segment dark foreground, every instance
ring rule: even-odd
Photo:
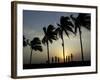
[[[83,61],[85,62],[79,61],[71,61],[73,62],[63,63],[57,63],[43,64],[25,64],[23,65],[23,69],[30,69],[43,68],[50,68],[63,67],[71,67],[84,66],[90,66],[91,64],[91,62],[89,61]]]

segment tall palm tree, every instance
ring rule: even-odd
[[[47,53],[48,61],[48,65],[50,63],[49,54],[49,42],[52,43],[54,41],[52,40],[57,40],[57,37],[55,31],[55,27],[54,26],[50,24],[50,26],[49,24],[47,28],[45,27],[43,27],[44,35],[43,40],[42,38],[42,43],[47,45]]]
[[[42,52],[42,48],[40,39],[37,37],[35,37],[35,39],[34,37],[32,41],[30,41],[30,45],[29,43],[31,51],[30,58],[30,63],[31,65],[32,57],[32,52],[33,50]]]
[[[70,32],[74,33],[72,27],[73,29],[73,25],[72,22],[71,22],[69,17],[67,17],[61,16],[60,19],[60,24],[56,24],[58,25],[58,29],[57,27],[56,32],[58,34],[62,41],[63,52],[63,56],[64,62],[65,64],[65,54],[64,41],[64,35],[63,37],[64,33],[63,35],[64,31],[65,33],[69,38],[69,32]]]
[[[80,13],[79,13],[78,17],[74,18],[76,17],[73,17],[73,15],[70,16],[72,19],[75,25],[75,35],[77,32],[77,28],[79,30],[80,40],[81,49],[81,53],[82,61],[84,61],[83,49],[82,40],[82,35],[81,37],[82,34],[81,27],[85,27],[86,29],[90,30],[90,25],[91,27],[90,22],[91,24],[91,19],[90,14]]]

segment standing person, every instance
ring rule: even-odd
[[[71,61],[73,61],[73,54],[71,52]]]
[[[54,58],[52,56],[52,63],[54,63]]]

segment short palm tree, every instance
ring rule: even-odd
[[[52,43],[54,41],[52,40],[57,40],[57,37],[55,31],[55,27],[54,26],[50,24],[50,26],[49,24],[47,28],[45,27],[43,27],[44,35],[43,40],[42,38],[42,43],[47,45],[47,53],[48,61],[47,61],[49,65],[50,61],[49,56],[49,42]]]
[[[81,27],[83,27],[89,30],[90,30],[90,26],[91,20],[90,14],[80,13],[79,13],[78,17],[74,18],[76,17],[73,17],[73,15],[70,16],[72,19],[74,23],[75,27],[75,35],[77,32],[77,28],[79,30],[80,40],[81,49],[82,61],[84,61],[83,49],[82,40],[82,35],[81,37],[82,34]]]
[[[64,62],[65,64],[65,54],[64,41],[64,35],[63,37],[64,33],[65,31],[65,33],[69,38],[69,32],[70,32],[74,33],[72,27],[73,29],[73,25],[72,22],[71,22],[69,17],[67,17],[61,16],[60,19],[60,24],[56,24],[58,25],[58,29],[57,27],[56,32],[58,34],[62,41],[63,52],[63,56]]]
[[[35,37],[35,39],[34,37],[32,41],[30,41],[30,45],[29,43],[31,51],[30,58],[30,63],[31,65],[32,57],[32,52],[33,50],[42,52],[41,40],[37,37]]]

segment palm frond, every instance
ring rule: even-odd
[[[51,43],[53,43],[53,40],[51,39],[47,40]]]
[[[49,26],[48,24],[47,31],[45,27],[43,29],[45,33],[44,38],[43,36],[42,42],[43,44],[47,43],[48,40],[51,44],[53,41],[51,40],[57,40],[57,34],[55,30],[55,27],[54,26],[50,24]]]
[[[41,40],[37,37],[33,38],[33,39],[30,43],[31,50],[32,49],[36,51],[39,50],[37,51],[42,51]]]
[[[74,33],[73,29],[70,27],[68,25],[66,29],[65,27],[66,31],[70,31],[70,32]]]
[[[92,28],[90,28],[91,22],[91,18],[90,14],[80,13],[78,17],[77,18],[80,22],[81,25],[85,28],[89,30]]]
[[[61,25],[57,23],[57,27],[58,25],[60,28]]]
[[[70,20],[70,17],[66,16],[67,17],[64,17],[66,21]]]
[[[55,31],[57,36],[59,36],[61,38],[62,38],[61,34],[62,36],[62,31],[61,27],[58,27]],[[58,37],[57,37],[57,38],[58,38]]]
[[[44,34],[46,34],[47,30],[46,31],[46,27],[43,27]]]
[[[75,23],[76,22],[76,18],[73,17],[73,15],[70,15],[70,17],[74,22]]]
[[[47,29],[47,31],[48,33],[54,31],[55,27],[54,26],[50,24]]]
[[[41,46],[34,46],[34,50],[37,51],[43,52],[41,51],[43,51]]]
[[[45,35],[42,40],[42,43],[45,44],[46,44],[47,40]]]
[[[27,41],[24,35],[23,38],[23,47],[26,47],[27,45]]]
[[[69,39],[69,34],[65,28],[64,31],[66,34]]]
[[[74,27],[73,23],[71,21],[67,21],[66,24],[67,26]]]

